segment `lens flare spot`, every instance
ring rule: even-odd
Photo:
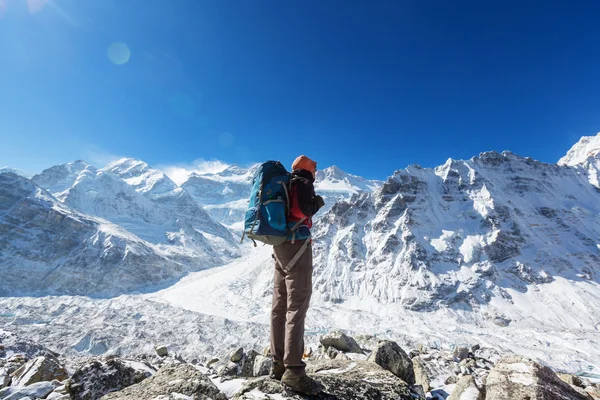
[[[233,135],[234,134],[232,134],[228,132],[223,132],[219,134],[219,142],[221,146],[225,147],[229,147],[233,145],[235,139]]]
[[[28,8],[31,13],[36,13],[42,10],[42,9],[46,4],[49,0],[27,0],[27,2]]]
[[[4,17],[4,16],[6,12],[7,7],[6,2],[6,0],[0,0],[0,18]]]
[[[129,61],[130,57],[130,50],[126,43],[118,42],[114,42],[108,47],[107,54],[110,61],[117,65],[121,65],[125,64]]]

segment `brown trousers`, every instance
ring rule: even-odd
[[[303,371],[306,364],[302,361],[304,350],[304,336],[305,318],[309,305],[312,292],[312,246],[309,245],[293,267],[288,272],[284,269],[304,244],[304,241],[297,241],[293,244],[289,242],[274,247],[275,268],[274,273],[274,289],[271,316],[271,352],[274,362],[282,362],[287,369]],[[277,259],[283,264],[278,264]]]

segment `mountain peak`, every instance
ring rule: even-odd
[[[142,172],[150,169],[149,165],[145,162],[137,159],[131,158],[122,158],[118,160],[110,163],[103,169],[108,170],[112,172],[117,172],[120,174],[126,174],[130,172],[132,173],[136,171],[138,172]]]
[[[570,149],[565,156],[561,158],[558,162],[559,165],[567,165],[572,166],[583,163],[590,157],[596,156],[600,154],[600,132],[595,136],[584,136],[574,145]]]

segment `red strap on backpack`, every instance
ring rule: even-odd
[[[290,221],[295,222],[299,221],[306,218],[306,224],[310,229],[312,226],[312,220],[303,214],[299,205],[297,194],[297,185],[294,183],[292,183],[290,198],[291,202],[290,206],[289,219]]]

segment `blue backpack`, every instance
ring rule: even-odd
[[[287,240],[291,233],[296,231],[303,221],[289,225],[287,219],[290,207],[290,192],[292,180],[292,176],[279,161],[268,161],[260,165],[253,180],[253,184],[248,208],[245,215],[243,241],[245,236],[253,240],[255,246],[257,241],[272,245],[281,245]]]

